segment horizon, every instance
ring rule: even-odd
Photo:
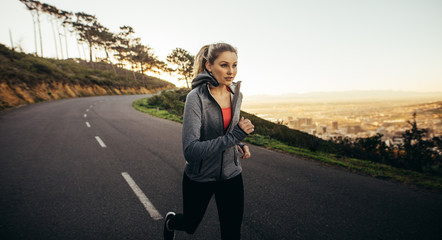
[[[417,91],[390,90],[337,90],[335,91],[318,91],[299,93],[268,94],[266,93],[263,94],[245,95],[248,99],[267,97],[277,99],[288,99],[292,97],[295,98],[303,98],[322,97],[326,97],[339,98],[341,99],[353,97],[348,95],[359,94],[356,98],[362,98],[366,99],[369,98],[373,98],[384,97],[384,99],[389,98],[440,98],[442,101],[442,91],[433,91],[431,92],[427,91],[423,92]],[[380,96],[379,94],[394,94],[389,96]],[[374,96],[368,94],[378,94]],[[348,94],[343,96],[339,94]]]
[[[352,92],[388,92],[401,93],[405,93],[430,94],[442,94],[442,90],[438,91],[423,91],[403,90],[382,89],[371,89],[367,90],[361,89],[352,89],[348,90],[340,90],[324,91],[320,91],[300,92],[291,92],[279,94],[266,93],[260,94],[256,94],[258,95],[262,95],[277,96],[293,94],[296,95],[312,94],[319,93],[331,93]]]
[[[200,0],[149,2],[128,0],[123,3],[116,1],[76,1],[48,0],[40,2],[49,4],[66,11],[88,13],[96,16],[98,21],[113,32],[117,32],[119,26],[128,25],[134,28],[136,37],[140,37],[143,44],[152,47],[159,59],[165,61],[167,55],[176,47],[184,48],[194,55],[205,44],[217,42],[227,42],[238,48],[239,62],[236,81],[243,81],[242,93],[246,96],[263,95],[303,94],[315,92],[356,91],[391,91],[438,92],[442,91],[442,29],[442,2],[433,0],[415,1],[362,1],[358,2],[342,0],[336,1],[281,1],[271,3],[263,2],[238,2],[227,0],[221,5]],[[11,48],[9,31],[10,29],[15,47],[20,46],[27,53],[35,52],[32,16],[22,3],[17,0],[5,0],[0,3],[0,43]],[[55,46],[50,24],[44,16],[42,22],[44,57],[55,57]],[[69,57],[82,56],[75,45],[75,39],[69,39]],[[208,9],[219,9],[220,14],[215,14],[211,21],[200,20]],[[162,78],[180,86],[184,85],[165,74]],[[228,6],[230,11],[225,12],[223,6]]]
[[[263,105],[268,104],[308,103],[309,104],[313,103],[317,104],[332,103],[347,103],[351,102],[355,103],[382,102],[387,105],[395,103],[401,103],[404,105],[411,104],[434,103],[442,102],[442,92],[419,92],[403,91],[381,90],[365,90],[361,91],[341,91],[319,92],[297,93],[291,93],[275,95],[264,94],[254,95],[244,95],[243,106],[245,109],[257,104]]]

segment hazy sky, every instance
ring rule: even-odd
[[[128,25],[134,28],[137,36],[141,37],[143,44],[150,45],[162,61],[175,47],[181,47],[195,55],[203,44],[219,42],[227,42],[237,47],[239,54],[239,72],[236,79],[244,81],[242,90],[245,95],[265,94],[298,93],[321,91],[366,90],[433,91],[442,92],[442,0],[367,0],[363,1],[351,0],[325,0],[321,1],[275,0],[270,1],[250,0],[160,0],[153,1],[141,0],[77,0],[73,1],[59,0],[43,0],[42,2],[50,4],[67,11],[88,13],[96,16],[100,22],[114,32],[118,32],[119,26]],[[14,45],[20,45],[27,52],[35,52],[31,13],[17,0],[0,0],[0,43],[10,46],[9,31],[11,29]],[[44,47],[45,56],[55,57],[54,42],[49,23],[43,17]],[[78,56],[78,48],[74,44],[70,48],[70,57]]]

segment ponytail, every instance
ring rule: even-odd
[[[195,57],[195,60],[193,69],[193,73],[194,77],[200,73],[204,71],[205,65],[207,61],[207,58],[209,50],[210,45],[204,45],[200,50]]]

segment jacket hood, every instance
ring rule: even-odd
[[[191,86],[192,84],[192,89],[193,89],[200,85],[204,83],[209,83],[214,86],[217,87],[219,86],[219,82],[210,74],[205,71],[200,73],[192,80]]]

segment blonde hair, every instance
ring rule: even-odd
[[[200,50],[195,57],[193,72],[194,77],[195,77],[200,73],[204,71],[206,62],[213,64],[216,59],[218,58],[221,53],[228,51],[235,53],[237,56],[237,49],[231,45],[226,43],[214,43],[216,44],[211,44],[203,46]]]

